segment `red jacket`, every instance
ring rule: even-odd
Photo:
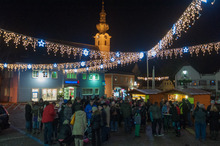
[[[53,122],[54,120],[55,115],[56,115],[53,104],[48,104],[50,105],[46,106],[43,112],[42,123]]]

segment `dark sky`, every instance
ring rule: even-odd
[[[89,44],[94,44],[94,40],[93,36],[97,33],[96,24],[99,23],[99,14],[101,10],[101,0],[0,0],[0,27],[9,30],[27,35],[44,39],[50,39],[70,41]],[[192,1],[193,0],[135,0],[131,1],[125,0],[105,0],[105,8],[107,15],[107,22],[111,29],[107,32],[112,36],[111,43],[111,51],[142,51],[151,49],[166,33],[178,19]],[[187,34],[184,34],[179,40],[175,42],[173,47],[181,47],[190,45],[194,45],[212,42],[220,41],[220,1],[216,1],[215,5],[203,4],[203,9],[201,18],[197,20],[194,26],[190,28]],[[154,59],[150,61],[150,67],[156,66],[156,72],[159,75],[174,74],[182,65],[191,64],[198,70],[204,73],[210,73],[216,71],[220,68],[220,57],[214,53],[210,56],[191,57],[186,56],[179,59],[168,60]],[[139,65],[143,73],[146,69],[144,60]]]

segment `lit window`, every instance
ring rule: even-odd
[[[215,80],[211,80],[210,83],[211,86],[215,86],[216,83]]]
[[[93,95],[93,89],[91,88],[83,88],[82,91],[82,95]]]
[[[118,80],[118,77],[116,75],[114,78],[115,82],[119,81]]]
[[[184,76],[185,75],[188,73],[185,69],[183,72]]]
[[[42,89],[42,97],[44,101],[48,101],[57,100],[57,89]]]
[[[52,74],[52,79],[57,79],[58,77],[58,72],[57,71],[53,71]]]
[[[96,88],[95,91],[95,95],[99,95],[99,88]]]
[[[77,74],[75,73],[67,73],[67,79],[77,79]]]
[[[49,71],[47,70],[35,70],[33,71],[32,72],[32,77],[35,78],[39,78],[40,74],[42,74],[42,78],[49,78]]]
[[[34,70],[33,72],[32,70],[32,77],[34,78],[38,78],[39,76],[39,71],[38,70]]]
[[[86,80],[87,76],[87,74],[85,73],[83,74],[82,75],[82,79],[85,80]]]
[[[99,80],[99,74],[89,74],[89,80]]]

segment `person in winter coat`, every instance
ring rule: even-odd
[[[134,117],[135,131],[135,137],[140,137],[140,132],[141,118],[140,112],[141,111],[137,110]]]
[[[86,105],[85,111],[87,116],[88,123],[90,126],[90,122],[92,115],[92,109],[93,107],[97,107],[98,106],[94,105],[94,100],[90,100],[90,103]]]
[[[141,126],[142,128],[141,127],[142,131],[144,131],[145,133],[146,124],[147,110],[147,106],[146,108],[145,102],[141,102],[141,103],[140,107],[141,105],[140,109],[141,121]]]
[[[44,123],[44,143],[47,144],[51,145],[52,144],[52,140],[51,137],[52,139],[53,129],[53,124],[52,124],[54,120],[54,118],[56,114],[54,109],[54,105],[52,104],[48,104],[45,108],[43,112],[42,122]]]
[[[62,123],[62,127],[59,133],[58,137],[58,141],[61,143],[65,143],[69,145],[71,144],[73,140],[72,135],[71,128],[69,124],[70,122],[67,120],[66,120]]]
[[[25,113],[26,127],[27,131],[30,132],[32,131],[32,102],[28,102],[28,104],[26,104],[25,109]]]
[[[170,116],[168,115],[170,112],[170,103],[167,101],[166,101],[162,108],[162,112],[163,124],[164,131],[168,132],[168,128],[170,127]]]
[[[84,133],[86,129],[87,125],[86,114],[82,109],[78,109],[78,111],[77,109],[71,118],[72,119],[75,114],[75,121],[73,126],[72,135],[74,136],[75,146],[83,146],[83,139]]]
[[[219,112],[218,108],[214,105],[212,105],[210,111],[209,115],[210,129],[211,139],[216,140],[218,135],[219,125]]]
[[[194,111],[195,123],[195,127],[196,139],[199,140],[200,138],[200,134],[203,141],[206,139],[206,113],[205,108],[203,104],[200,104],[199,107],[199,109]]]
[[[97,107],[93,107],[92,110],[93,113],[92,114],[91,120],[92,136],[92,146],[100,146],[101,144],[100,134],[101,120],[101,116],[100,112]]]
[[[179,137],[180,135],[180,128],[181,130],[180,125],[180,110],[176,102],[175,102],[171,105],[170,114],[173,116],[171,116],[174,128],[175,128],[176,136]]]
[[[70,101],[68,102],[67,103],[64,110],[64,120],[68,120],[71,121],[72,112],[72,108],[70,107],[72,107],[72,103]]]
[[[158,102],[155,102],[154,105],[150,106],[149,110],[151,122],[152,122],[152,134],[155,136],[163,136],[161,133],[161,127],[162,119],[161,121],[162,116],[161,115],[161,111],[158,105]],[[158,123],[159,129],[158,127],[158,131],[157,133],[156,129]]]
[[[40,131],[42,131],[43,127],[42,119],[44,107],[44,102],[42,98],[41,97],[38,104],[39,106],[39,118],[42,120],[39,120],[40,124]]]
[[[40,132],[39,126],[41,121],[39,121],[40,117],[39,119],[40,111],[38,103],[35,102],[33,105],[32,111],[33,117],[33,131],[34,129],[33,134],[37,134],[35,133],[39,134]]]
[[[107,139],[106,140],[110,139],[109,138],[110,132],[110,109],[109,104],[104,103],[103,106],[104,109],[106,113],[106,129],[105,127],[107,135]]]
[[[116,106],[115,102],[112,102],[111,104],[110,113],[111,127],[111,131],[116,131],[114,132],[118,131],[118,122],[120,114],[119,108]]]
[[[121,110],[124,121],[124,127],[125,125],[124,129],[125,127],[125,132],[130,133],[131,131],[131,122],[132,110],[128,100],[126,99],[124,103],[121,104]]]
[[[181,102],[179,108],[180,106],[180,108],[182,123],[180,124],[184,127],[182,128],[185,129],[187,121],[189,120],[187,120],[188,118],[188,114],[190,110],[188,107],[188,106],[184,98],[182,100],[182,104]]]
[[[64,120],[64,111],[65,107],[64,103],[63,103],[58,111],[58,115],[59,119],[58,117],[59,121],[59,126],[58,131],[60,131],[62,127]]]
[[[107,139],[107,133],[106,128],[107,122],[106,117],[106,113],[102,105],[100,105],[99,104],[98,109],[101,115],[101,125],[100,123],[101,129],[101,134],[102,142],[106,141]]]

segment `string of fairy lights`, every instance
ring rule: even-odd
[[[220,42],[180,48],[170,49],[166,49],[171,46],[172,46],[173,42],[179,38],[184,31],[186,33],[189,28],[194,25],[195,21],[200,18],[202,9],[202,2],[207,3],[207,0],[193,0],[191,4],[187,8],[178,20],[173,26],[159,42],[150,50],[144,53],[145,52],[108,52],[93,50],[85,48],[81,48],[45,40],[36,38],[13,32],[0,28],[0,36],[2,36],[3,40],[8,47],[10,44],[10,42],[14,43],[16,48],[21,45],[27,50],[30,45],[35,52],[38,47],[43,47],[47,49],[47,53],[50,55],[52,53],[56,56],[57,53],[60,53],[62,57],[65,54],[67,54],[69,58],[72,54],[74,57],[79,56],[79,57],[83,56],[90,57],[90,59],[95,58],[96,60],[67,63],[41,64],[24,64],[16,63],[14,64],[0,63],[0,69],[7,69],[11,71],[22,70],[34,70],[41,69],[45,70],[54,69],[63,70],[63,72],[79,72],[94,71],[110,69],[116,67],[120,65],[122,66],[140,61],[144,56],[146,54],[150,60],[155,57],[164,57],[173,56],[173,54],[176,58],[179,54],[181,57],[183,53],[188,53],[188,51],[191,55],[194,53],[198,56],[199,52],[202,51],[204,55],[206,51],[210,54],[213,49],[218,53]],[[98,56],[102,59],[97,60]],[[214,4],[215,0],[211,3]]]
[[[208,3],[208,0],[193,0],[178,20],[166,34],[152,49],[148,51],[148,58],[155,57],[157,53],[161,52],[161,50],[164,50],[168,48],[169,47],[171,47],[174,41],[181,37],[182,33],[187,33],[187,30],[193,26],[195,24],[196,20],[200,18],[202,9],[202,2],[207,3]],[[212,6],[215,2],[215,0],[211,2]]]

